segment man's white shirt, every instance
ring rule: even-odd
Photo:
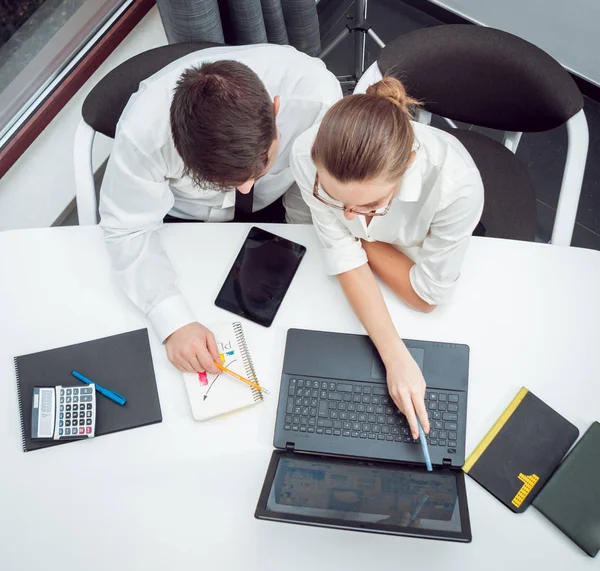
[[[176,61],[140,84],[139,90],[130,99],[118,123],[115,141],[102,186],[100,200],[101,224],[115,273],[128,296],[148,317],[161,340],[188,323],[203,319],[195,316],[177,287],[177,276],[161,244],[158,230],[166,213],[179,218],[213,221],[229,221],[234,215],[235,191],[223,192],[199,188],[184,174],[184,165],[174,146],[170,128],[169,111],[174,88],[182,72],[189,67],[220,60],[234,60],[245,64],[257,74],[272,97],[280,95],[280,108],[277,119],[280,142],[279,152],[270,171],[255,183],[254,210],[261,210],[289,191],[285,199],[287,222],[306,222],[310,217],[295,185],[289,162],[292,145],[300,134],[319,122],[329,107],[343,96],[339,83],[319,59],[310,57],[288,46],[254,45],[212,48],[193,53]]]

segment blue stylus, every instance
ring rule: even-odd
[[[89,384],[95,384],[96,391],[118,404],[122,406],[126,404],[126,399],[121,395],[109,389],[103,387],[76,371],[72,371],[71,375],[84,383]]]
[[[428,471],[432,471],[432,466],[429,452],[425,434],[420,421],[417,417],[418,428],[420,439],[421,446],[426,466]]]

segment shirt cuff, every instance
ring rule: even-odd
[[[359,239],[343,247],[329,248],[322,249],[326,271],[330,275],[338,275],[358,268],[368,263],[367,255],[362,246]]]
[[[148,312],[147,316],[158,336],[163,343],[172,333],[186,325],[197,321],[196,317],[182,295],[175,295],[165,299],[156,305]]]
[[[420,265],[414,264],[411,268],[409,274],[410,282],[415,293],[424,301],[430,305],[441,305],[450,301],[456,281],[447,283],[436,282],[430,277],[426,273]]]

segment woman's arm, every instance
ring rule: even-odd
[[[291,170],[306,202],[310,208],[314,226],[322,248],[324,263],[329,274],[338,276],[341,284],[354,310],[373,341],[386,367],[388,389],[395,404],[407,417],[414,439],[418,437],[415,408],[425,431],[430,429],[424,402],[425,382],[422,373],[397,333],[380,290],[368,262],[367,255],[358,239],[353,235],[332,209],[312,197],[312,186],[315,179],[316,169],[310,157],[310,151],[316,130],[312,129],[300,136],[294,144],[290,161]]]
[[[410,306],[415,309],[427,313],[433,311],[436,306],[428,304],[415,292],[410,281],[410,271],[414,263],[410,258],[390,244],[382,242],[370,242],[363,240],[362,245],[368,257],[370,267],[394,292]]]
[[[442,205],[433,218],[428,233],[416,255],[415,262],[409,270],[409,282],[413,290],[425,303],[435,306],[447,303],[450,299],[455,286],[459,278],[472,233],[481,217],[484,203],[484,193],[480,175],[476,169],[468,169],[444,184],[452,185],[451,193],[455,198],[450,203]],[[402,256],[399,251],[397,256]]]
[[[417,413],[425,431],[429,433],[429,423],[424,401],[425,383],[422,373],[398,334],[390,315],[382,294],[369,265],[366,264],[338,276],[343,289],[352,307],[374,343],[386,367],[388,388],[394,402],[407,417],[413,438],[418,438],[418,430],[416,418]]]

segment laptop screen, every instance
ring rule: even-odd
[[[469,515],[462,514],[456,472],[442,471],[427,472],[423,469],[382,462],[369,462],[295,454],[290,455],[282,454],[279,458],[266,500],[266,512],[279,515],[281,519],[316,524],[337,521],[335,527],[368,528],[399,533],[406,533],[411,529],[411,535],[462,535],[465,531],[461,522]]]

